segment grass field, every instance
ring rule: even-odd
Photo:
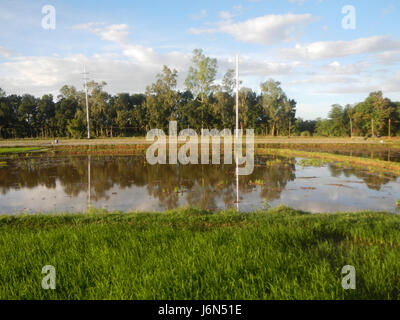
[[[38,150],[38,148],[36,147],[2,147],[4,148],[0,148],[0,154],[4,154],[21,153],[27,153]]]
[[[0,299],[400,299],[400,216],[385,213],[309,214],[282,207],[266,212],[242,213],[227,211],[213,214],[192,209],[185,209],[163,213],[101,213],[69,215],[4,216],[0,217]],[[43,276],[40,271],[44,265],[53,265],[57,270],[57,290],[44,290],[40,287]],[[356,269],[356,290],[343,290],[341,283],[342,279],[341,268],[346,265],[353,265]]]
[[[255,143],[282,144],[345,144],[370,144],[374,145],[381,144],[382,140],[386,144],[393,146],[400,146],[400,138],[368,138],[358,137],[349,138],[343,137],[286,137],[255,136]],[[58,145],[63,146],[101,145],[146,144],[151,144],[151,142],[146,141],[145,137],[118,137],[114,138],[104,138],[80,139],[58,138]],[[0,139],[0,147],[18,147],[41,146],[50,146],[54,143],[54,139],[27,139]]]
[[[330,162],[334,162],[349,166],[358,167],[364,167],[371,171],[386,172],[390,172],[395,174],[400,175],[400,163],[398,162],[385,161],[376,159],[372,159],[360,157],[340,155],[334,154],[327,152],[311,152],[298,150],[288,149],[277,149],[263,148],[259,148],[254,152],[257,154],[271,155],[289,157],[299,157],[311,159],[317,159],[324,160]]]

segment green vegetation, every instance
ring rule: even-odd
[[[276,158],[271,160],[266,161],[266,166],[269,167],[273,167],[279,165],[281,165],[283,161],[281,160],[283,159]]]
[[[30,147],[6,147],[4,148],[0,148],[0,154],[21,153],[26,153],[38,150],[40,148]]]
[[[326,164],[326,162],[325,160],[311,159],[303,159],[299,161],[299,164],[303,167],[321,167]]]
[[[222,84],[215,84],[218,67],[217,59],[206,57],[201,49],[195,49],[185,82],[185,91],[177,91],[178,72],[165,66],[152,84],[147,87],[145,92],[140,94],[119,93],[113,96],[105,91],[106,82],[88,82],[91,130],[91,137],[109,137],[144,136],[152,128],[158,128],[168,132],[168,120],[178,120],[178,130],[190,127],[200,133],[201,128],[233,129],[235,125],[235,86],[234,71],[230,69],[226,71]],[[283,136],[333,136],[337,137],[362,136],[400,136],[400,102],[394,102],[384,97],[381,91],[372,92],[365,100],[353,106],[333,105],[327,119],[305,120],[296,117],[296,100],[288,98],[281,86],[280,82],[270,79],[260,84],[260,95],[253,89],[242,87],[239,93],[239,124],[241,128],[254,128],[257,135]],[[61,88],[56,102],[51,94],[43,95],[40,99],[29,94],[19,95],[7,95],[0,89],[0,138],[44,138],[57,137],[84,138],[86,134],[86,117],[85,92],[66,85]]]
[[[193,51],[192,63],[185,81],[185,91],[177,91],[178,72],[165,66],[157,76],[154,83],[148,86],[143,94],[120,93],[116,95],[111,95],[105,91],[106,82],[96,82],[92,81],[88,82],[91,131],[91,137],[144,136],[152,128],[158,128],[168,132],[168,120],[178,120],[178,130],[190,127],[198,132],[203,128],[233,129],[235,125],[234,73],[231,69],[226,72],[221,85],[215,83],[217,72],[217,60],[204,55],[200,48]],[[0,99],[0,138],[39,138],[61,137],[84,138],[86,134],[86,118],[85,93],[65,84],[61,89],[56,102],[52,95],[44,95],[40,99],[29,94],[19,95],[11,95],[1,94]],[[241,88],[239,95],[240,111],[240,125],[245,128],[254,128],[258,134],[284,135],[289,133],[292,124],[295,120],[296,101],[287,98],[279,83],[271,79],[260,84],[261,95],[249,88]]]
[[[255,181],[250,180],[249,183],[250,185],[263,186],[265,185],[265,181],[264,181],[260,179],[256,179]]]
[[[97,213],[88,215],[68,215],[4,216],[0,218],[0,299],[400,299],[400,233],[400,217],[392,214],[364,212],[360,213],[312,215],[282,207],[268,211],[239,214],[231,210],[214,214],[192,209],[150,214]],[[42,266],[51,264],[57,269],[57,290],[46,290],[41,289]],[[357,273],[357,290],[343,291],[341,268],[346,265],[354,265]]]
[[[314,159],[318,159],[330,162],[334,162],[338,165],[347,165],[357,167],[365,167],[368,171],[389,172],[396,174],[400,174],[400,163],[396,162],[392,162],[374,159],[365,158],[350,156],[338,155],[329,153],[319,152],[310,152],[297,150],[287,149],[273,149],[260,148],[256,149],[256,154],[265,154],[277,156],[292,157],[300,157]],[[310,161],[306,161],[303,163],[311,163]]]

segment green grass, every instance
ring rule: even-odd
[[[36,147],[2,147],[4,148],[0,148],[0,154],[21,153],[26,153],[38,150],[40,148]]]
[[[383,172],[381,173],[389,172],[395,174],[400,175],[400,163],[380,160],[351,156],[340,155],[324,152],[312,152],[288,149],[277,149],[263,148],[259,148],[255,150],[255,154],[260,155],[268,155],[288,157],[301,157],[303,158],[314,159],[317,167],[317,160],[321,160],[323,163],[332,162],[342,166],[351,166],[359,168],[364,168],[370,171],[375,172]],[[304,162],[310,164],[314,161],[306,161]]]
[[[105,213],[65,215],[4,216],[0,218],[0,299],[400,299],[400,216],[385,213],[329,214],[313,215],[282,207],[266,212],[242,213],[227,211],[213,214],[192,209],[181,210],[162,213]],[[57,290],[45,290],[41,289],[42,266],[52,264],[57,272]],[[353,265],[357,272],[357,290],[345,291],[341,285],[342,275],[341,270],[344,265]]]
[[[326,161],[322,160],[314,159],[303,159],[298,163],[303,167],[320,167],[324,166],[325,163],[326,165]]]

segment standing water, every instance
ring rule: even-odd
[[[149,165],[144,156],[63,156],[57,157],[44,156],[35,158],[4,159],[5,165],[0,166],[0,213],[12,214],[19,213],[50,212],[86,212],[89,206],[111,210],[132,211],[161,211],[186,206],[196,207],[212,210],[234,208],[237,204],[235,165]],[[239,206],[241,211],[250,211],[272,207],[282,204],[298,209],[314,212],[327,212],[369,210],[396,212],[395,202],[400,196],[400,185],[396,176],[388,174],[381,174],[359,169],[342,167],[331,164],[309,164],[294,158],[256,157],[253,175],[239,177]]]

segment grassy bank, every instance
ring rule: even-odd
[[[39,150],[39,148],[35,147],[2,147],[4,148],[0,148],[0,154],[6,154],[23,153],[27,153]]]
[[[246,214],[229,211],[213,214],[190,209],[164,213],[139,214],[105,213],[52,216],[45,215],[12,217],[4,216],[0,218],[0,299],[356,299],[400,299],[400,217],[385,213],[332,214],[312,215],[282,207],[270,211]],[[51,264],[57,269],[57,289],[48,291],[41,289],[42,267]],[[357,290],[345,291],[341,285],[342,275],[341,270],[344,265],[353,265],[357,272]]]
[[[355,137],[351,138],[347,137],[285,137],[255,136],[255,143],[280,144],[332,144],[347,144],[356,145],[361,144],[382,145],[381,141],[384,141],[384,143],[393,147],[400,146],[400,138],[371,138]],[[63,146],[84,146],[107,145],[119,145],[150,144],[151,142],[146,141],[145,137],[117,137],[115,138],[104,138],[80,139],[58,138],[58,145]],[[54,143],[54,139],[27,139],[0,139],[0,147],[13,147],[50,146]]]
[[[375,159],[371,159],[367,158],[350,156],[340,155],[324,152],[311,152],[298,150],[288,149],[276,149],[258,148],[254,153],[261,155],[271,155],[289,157],[300,157],[314,159],[318,159],[330,162],[334,162],[346,165],[357,167],[363,167],[371,171],[386,172],[393,173],[397,175],[400,174],[400,162],[392,162]]]

